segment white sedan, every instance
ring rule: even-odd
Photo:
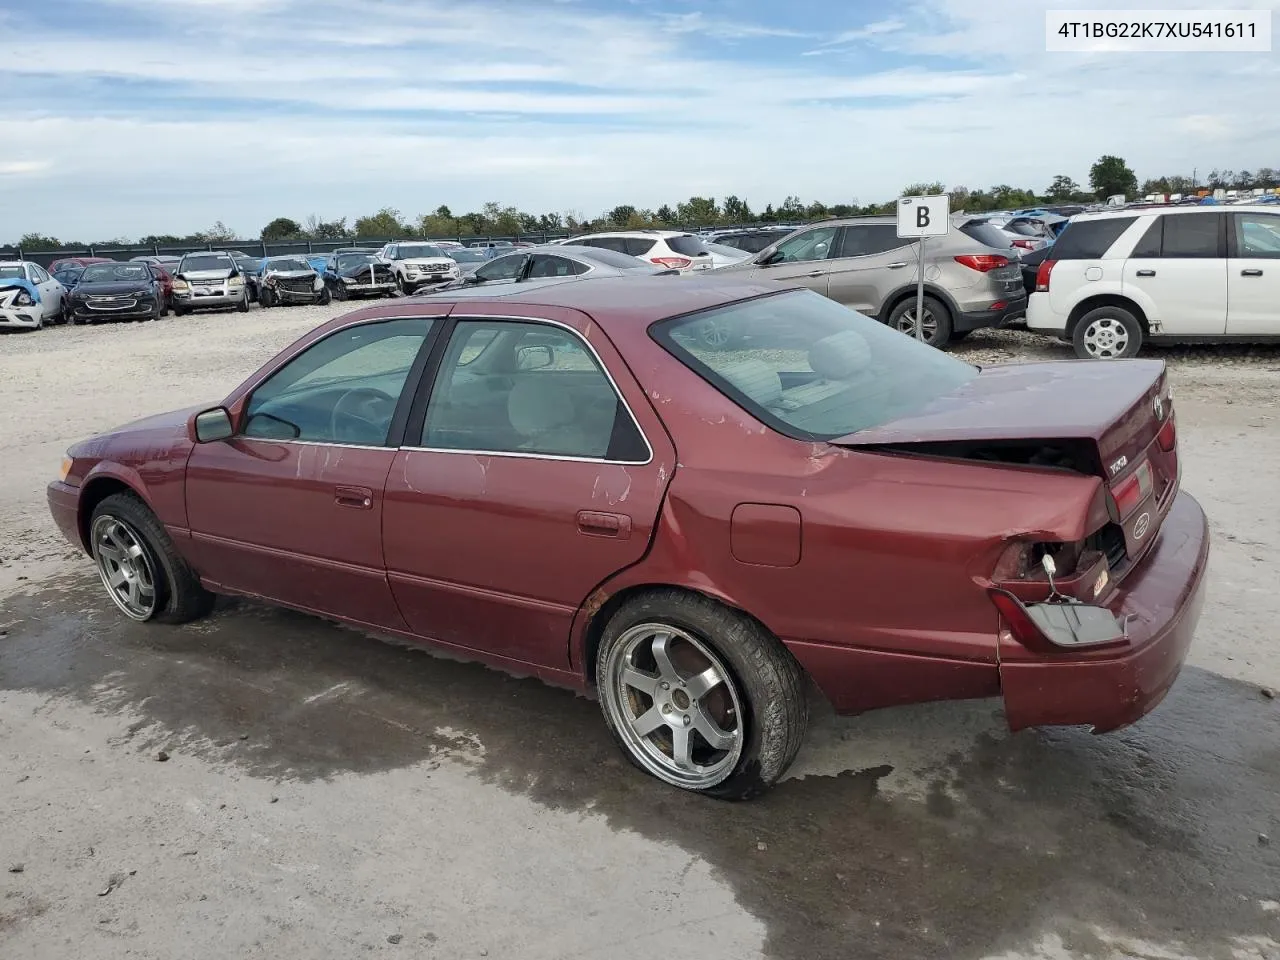
[[[57,322],[63,315],[66,288],[38,264],[25,261],[0,261],[0,328],[40,329],[45,323]]]

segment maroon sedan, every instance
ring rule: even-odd
[[[599,696],[609,729],[634,763],[670,784],[722,797],[746,798],[779,779],[805,735],[809,678],[841,713],[938,699],[1002,697],[1010,727],[1080,723],[1104,732],[1136,721],[1159,702],[1177,677],[1199,615],[1209,546],[1205,514],[1180,488],[1175,416],[1160,361],[971,366],[810,292],[730,280],[657,277],[462,291],[364,308],[315,329],[266,364],[220,404],[148,418],[73,447],[48,498],[58,526],[93,557],[108,595],[128,618],[180,623],[207,613],[217,592],[248,595],[447,650]],[[734,335],[707,338],[707,324]]]

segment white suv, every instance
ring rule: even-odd
[[[378,253],[378,258],[390,266],[397,287],[402,293],[411,294],[421,287],[431,286],[455,280],[459,278],[459,267],[442,248],[432,243],[413,241],[403,241],[386,244]]]
[[[709,270],[718,265],[712,254],[698,237],[685,232],[664,230],[640,230],[588,234],[555,242],[608,249],[645,260],[664,268],[677,270],[682,273]]]
[[[1280,339],[1280,208],[1266,205],[1221,207],[1199,205],[1079,215],[1062,234],[1039,268],[1027,312],[1027,327],[1072,342],[1079,358],[1110,359],[1133,357],[1145,341],[1160,342],[1263,341]]]

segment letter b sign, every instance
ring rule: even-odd
[[[899,200],[897,206],[896,231],[898,238],[917,238],[943,236],[948,232],[950,211],[950,195],[943,194],[932,196],[906,197]]]

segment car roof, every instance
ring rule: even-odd
[[[479,303],[491,304],[494,311],[520,315],[520,307],[534,308],[532,315],[537,317],[539,308],[575,310],[588,315],[609,333],[643,328],[661,319],[704,310],[793,288],[789,285],[724,277],[650,276],[589,278],[579,277],[532,280],[499,288],[472,287],[439,292],[419,299],[436,304],[450,301],[466,305],[467,311]]]
[[[585,237],[638,237],[663,239],[682,236],[698,236],[690,231],[644,228],[646,229],[593,232],[576,236],[571,239],[581,239]]]
[[[1214,209],[1202,211],[1201,206],[1214,207],[1225,205],[1215,204],[1204,205],[1197,203],[1187,204],[1155,204],[1122,208],[1114,210],[1088,212],[1077,215],[1071,218],[1073,222],[1097,220],[1140,214],[1158,213],[1172,215],[1177,215],[1201,212],[1227,212]],[[1237,208],[1231,213],[1255,212],[1275,214],[1274,204],[1233,204]]]

